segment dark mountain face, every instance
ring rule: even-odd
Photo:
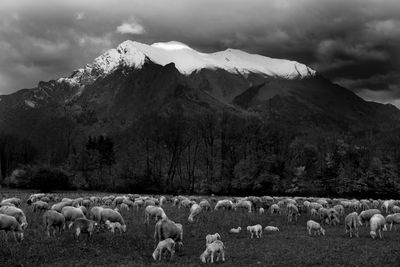
[[[210,111],[217,113],[223,110],[243,116],[255,116],[265,120],[278,120],[298,126],[302,129],[309,130],[316,128],[332,131],[351,131],[367,129],[383,129],[399,125],[400,111],[392,106],[365,101],[348,90],[332,83],[319,75],[301,79],[287,79],[266,77],[260,74],[251,73],[247,75],[231,73],[221,69],[202,69],[187,76],[180,73],[173,63],[163,66],[148,62],[139,69],[122,67],[84,87],[78,84],[73,85],[62,81],[40,82],[37,88],[22,90],[10,95],[0,96],[0,129],[5,132],[15,133],[33,139],[35,143],[40,143],[44,135],[50,136],[56,132],[52,128],[64,128],[65,126],[79,129],[83,136],[93,133],[121,133],[145,113],[171,114],[178,111],[188,117]]]

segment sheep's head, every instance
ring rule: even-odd
[[[24,238],[24,235],[22,231],[18,231],[16,234],[16,238],[18,242],[22,242]]]
[[[158,260],[157,259],[159,256],[159,250],[157,249],[153,252],[152,256],[154,260]]]
[[[320,230],[322,235],[325,236],[325,229],[323,229],[322,226]]]
[[[374,231],[370,231],[370,235],[374,240],[376,237],[376,232]]]
[[[237,228],[239,232],[243,229],[240,227]]]

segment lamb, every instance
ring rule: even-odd
[[[123,231],[123,229],[122,225],[118,222],[110,222],[108,219],[105,223],[105,225],[106,225],[109,230],[110,228],[111,233],[115,234],[115,229],[119,229],[118,230],[121,235]]]
[[[210,234],[209,233],[206,237],[206,245],[210,244],[216,240],[221,240],[221,238],[219,234],[217,233],[216,233],[212,235]]]
[[[359,216],[360,221],[363,225],[365,222],[367,227],[368,226],[368,222],[373,215],[377,214],[381,214],[381,211],[377,209],[371,209],[363,211],[359,214]]]
[[[317,235],[321,235],[322,233],[323,237],[325,235],[325,231],[321,226],[320,224],[312,220],[308,220],[307,223],[307,230],[310,237],[312,234]]]
[[[94,221],[86,219],[87,218],[77,218],[72,224],[73,231],[76,241],[79,241],[79,237],[81,233],[86,233],[87,235],[87,239],[89,240],[92,236],[95,229],[98,225],[98,223]]]
[[[15,217],[8,215],[4,214],[0,214],[0,230],[4,230],[6,234],[6,242],[7,240],[7,233],[11,231],[13,234],[15,242],[16,241],[21,242],[23,239],[23,229]]]
[[[391,214],[386,217],[386,224],[389,225],[390,223],[390,228],[389,230],[391,231],[394,224],[395,226],[395,232],[396,230],[396,224],[400,224],[400,213],[394,213],[396,214]]]
[[[12,206],[4,206],[0,207],[0,214],[4,214],[6,215],[13,216],[21,226],[21,227],[24,231],[26,229],[28,225],[26,217],[24,212],[20,209],[16,207]]]
[[[372,216],[370,220],[370,235],[374,240],[376,237],[378,231],[379,238],[380,236],[381,240],[383,236],[382,234],[382,230],[386,231],[386,221],[382,214],[376,214]]]
[[[152,255],[153,259],[161,261],[163,252],[164,250],[169,251],[171,255],[170,258],[172,259],[175,252],[175,241],[171,238],[167,238],[167,239],[160,241],[157,246]]]
[[[104,208],[100,210],[100,222],[104,222],[104,224],[107,220],[111,222],[112,223],[117,222],[121,224],[123,232],[126,232],[126,225],[124,220],[120,213],[112,209],[108,208]]]
[[[351,239],[353,233],[356,237],[359,237],[358,230],[358,226],[361,226],[362,224],[360,220],[357,212],[352,212],[345,217],[345,232],[347,235],[348,231]]]
[[[242,229],[240,226],[236,228],[231,228],[229,232],[229,233],[236,234],[240,233]]]
[[[188,221],[193,223],[194,221],[194,217],[196,217],[202,210],[202,208],[197,204],[193,204],[191,208],[190,209],[190,214],[188,218]]]
[[[281,214],[280,208],[279,205],[275,204],[274,204],[272,205],[271,205],[270,209],[270,213],[273,214]]]
[[[264,229],[265,232],[279,232],[279,228],[274,226],[266,226]]]
[[[155,230],[154,237],[156,242],[167,239],[168,238],[172,238],[179,246],[183,245],[183,228],[181,224],[173,222],[173,221],[167,218],[158,221],[155,226]]]
[[[43,218],[44,225],[46,229],[46,234],[49,238],[50,236],[50,229],[53,228],[53,236],[54,236],[56,232],[56,228],[58,228],[58,232],[61,233],[62,230],[65,230],[65,219],[64,215],[54,210],[49,210],[44,213]]]
[[[167,217],[164,211],[161,207],[157,207],[152,205],[150,205],[145,208],[145,223],[149,224],[150,221],[150,217],[155,217],[155,221],[157,222],[159,217],[162,219],[167,218]]]
[[[262,235],[262,226],[259,224],[256,225],[251,226],[247,226],[247,231],[250,232],[251,236],[252,239],[254,234],[255,234],[257,238],[260,238]]]
[[[207,263],[210,260],[211,263],[214,263],[214,255],[217,254],[217,257],[216,261],[218,261],[222,258],[223,263],[225,260],[225,251],[224,253],[225,247],[222,241],[218,240],[217,240],[212,243],[208,245],[207,246],[205,251],[201,254],[200,259],[203,263]]]

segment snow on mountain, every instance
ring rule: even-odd
[[[149,45],[129,40],[122,43],[115,49],[110,49],[100,56],[96,58],[92,64],[88,64],[84,69],[80,69],[76,71],[68,78],[62,78],[57,81],[62,82],[67,82],[73,85],[78,85],[83,86],[91,83],[99,77],[106,75],[110,73],[120,66],[139,68],[148,60],[161,65],[166,65],[170,63],[174,63],[176,68],[184,75],[188,75],[203,68],[214,69],[223,69],[229,72],[234,73],[246,74],[251,73],[260,73],[266,76],[288,79],[300,79],[315,75],[315,71],[303,64],[293,61],[281,59],[276,59],[254,54],[250,54],[240,50],[233,49],[212,53],[202,53],[197,51],[182,43],[174,41],[168,42],[160,42]]]

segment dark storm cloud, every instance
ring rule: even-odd
[[[164,1],[160,0],[138,1],[51,1],[38,0],[34,1],[0,1],[0,93],[7,93],[23,87],[34,87],[37,81],[50,79],[68,75],[74,69],[83,66],[105,50],[115,46],[127,39],[148,43],[175,40],[183,42],[196,49],[206,52],[221,50],[231,47],[272,57],[292,59],[302,62],[312,67],[334,81],[348,87],[365,98],[383,102],[400,103],[399,82],[399,67],[400,58],[397,46],[400,42],[400,2],[389,0],[384,1],[372,0],[290,0],[248,1],[208,0],[204,1],[186,0]]]

